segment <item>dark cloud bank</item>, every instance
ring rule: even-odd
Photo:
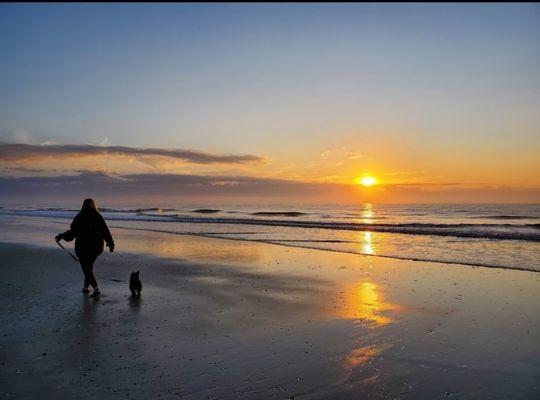
[[[13,143],[0,143],[0,160],[9,161],[21,161],[27,159],[51,157],[87,156],[108,155],[119,155],[139,157],[150,156],[155,156],[171,158],[198,164],[237,164],[256,163],[264,161],[264,158],[256,155],[219,155],[197,151],[178,149],[140,148],[121,146],[68,145],[36,145]]]
[[[129,195],[192,196],[238,196],[245,195],[276,196],[297,195],[307,190],[316,193],[320,188],[320,184],[315,184],[275,179],[270,179],[239,176],[240,177],[172,174],[147,174],[113,175],[97,172],[84,172],[76,175],[69,175],[38,177],[0,177],[0,191],[1,195],[20,196],[29,196],[54,195],[54,190],[59,190],[63,193],[107,195],[120,196]],[[337,187],[346,186],[333,184]]]
[[[455,185],[399,185],[379,187],[374,190],[365,191],[357,186],[333,183],[315,183],[241,176],[233,177],[225,176],[157,174],[110,175],[97,172],[83,172],[77,175],[69,175],[38,177],[0,177],[0,199],[72,199],[85,197],[112,198],[127,198],[136,202],[136,198],[151,197],[162,197],[173,198],[178,201],[186,200],[211,199],[218,201],[231,197],[236,201],[255,199],[312,202],[350,203],[366,201],[401,202],[488,202],[496,203],[515,202],[527,202],[534,203],[540,201],[540,188],[516,189],[502,187],[490,188],[466,188]]]

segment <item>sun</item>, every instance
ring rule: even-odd
[[[374,185],[377,183],[377,179],[375,177],[371,176],[364,176],[357,179],[357,183],[366,187],[369,187]]]

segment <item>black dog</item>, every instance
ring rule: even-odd
[[[129,287],[133,297],[140,297],[140,294],[142,290],[142,285],[141,281],[139,277],[139,271],[135,271],[137,272],[132,272],[130,278]]]

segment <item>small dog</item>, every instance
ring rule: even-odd
[[[140,297],[140,296],[142,289],[142,285],[141,281],[139,277],[139,271],[135,271],[137,272],[132,272],[130,278],[129,287],[132,294],[132,297]]]

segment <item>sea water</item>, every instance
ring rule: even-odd
[[[332,205],[287,205],[271,206],[249,205],[226,206],[176,205],[169,204],[165,206],[136,207],[112,207],[105,205],[100,210],[112,229],[131,229],[157,231],[172,235],[198,235],[233,240],[242,240],[272,243],[281,245],[360,254],[376,257],[385,257],[446,263],[540,271],[540,205],[390,205],[364,204],[344,206]],[[0,210],[0,215],[7,217],[11,216],[71,220],[76,214],[78,209],[67,207],[19,206],[5,205]]]

